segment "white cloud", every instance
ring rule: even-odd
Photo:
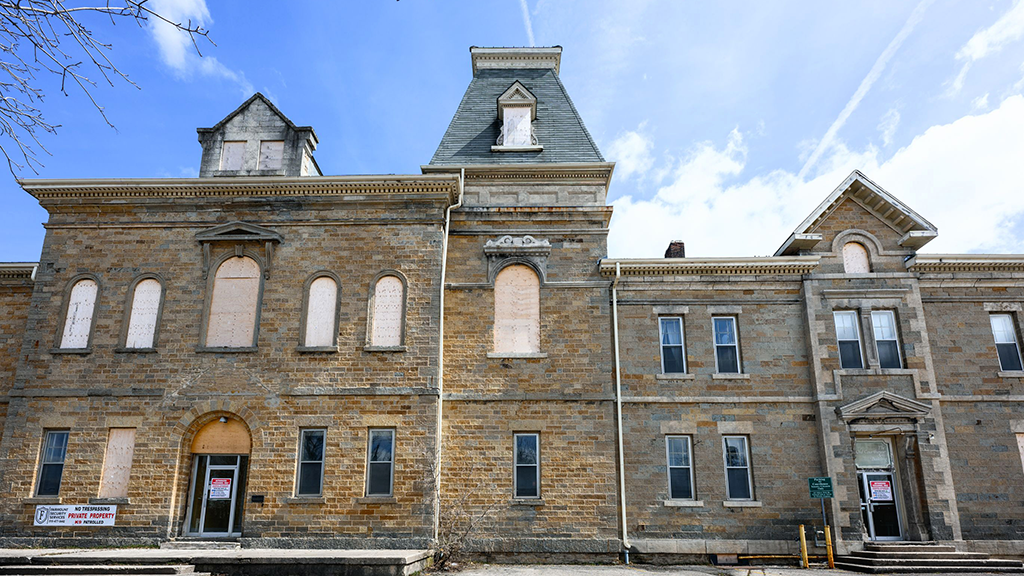
[[[992,25],[974,34],[962,48],[956,53],[956,59],[963,62],[962,68],[952,82],[949,93],[953,95],[959,93],[963,86],[968,71],[973,63],[990,55],[998,52],[1007,45],[1020,39],[1024,34],[1024,0],[1015,0],[1014,5]]]
[[[615,213],[610,234],[611,256],[660,257],[670,239],[684,239],[690,256],[771,255],[793,230],[853,169],[859,169],[935,224],[941,235],[926,247],[930,252],[1024,252],[1024,242],[1014,232],[1014,223],[1024,217],[1024,194],[1020,194],[1016,166],[1024,153],[1024,139],[1013,136],[1024,131],[1024,96],[1016,95],[1005,99],[999,107],[983,115],[966,116],[949,124],[933,126],[883,162],[879,149],[872,146],[853,152],[840,142],[822,160],[817,175],[809,181],[783,169],[737,181],[746,166],[746,147],[741,133],[734,129],[721,149],[710,143],[700,143],[671,171],[668,181],[650,200],[623,197],[613,202]]]
[[[189,79],[195,74],[206,76],[223,78],[236,84],[246,98],[253,93],[253,87],[242,72],[230,69],[212,56],[201,57],[197,54],[190,36],[158,18],[152,17],[149,20],[149,29],[160,50],[161,57],[166,65],[173,69],[180,78]],[[213,22],[205,0],[151,0],[148,6],[168,20],[186,25],[207,27]]]
[[[523,20],[529,43],[531,47],[535,46],[535,42],[529,10],[526,0],[519,0]]]
[[[931,4],[933,0],[921,0],[917,5],[901,29],[878,58],[849,101],[818,144],[799,173],[799,177],[803,179],[818,160],[832,144],[839,130],[858,106],[866,94],[881,75],[889,61],[922,18],[927,7]]]
[[[881,133],[883,145],[888,147],[891,143],[901,118],[899,111],[895,108],[891,108],[881,119],[877,128]]]
[[[974,99],[971,101],[972,110],[983,110],[988,108],[989,104],[989,94],[987,93]]]
[[[643,133],[646,124],[646,120],[638,126],[637,130],[624,133],[614,140],[607,148],[607,156],[610,161],[616,161],[615,176],[625,179],[634,174],[644,174],[654,165],[654,159],[651,153],[653,146],[653,141]]]

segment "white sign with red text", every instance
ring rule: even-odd
[[[209,499],[231,499],[231,478],[212,478],[210,481],[210,486]]]
[[[34,520],[34,526],[111,526],[115,525],[117,505],[37,505]]]
[[[870,481],[869,483],[870,487],[871,499],[875,501],[893,501],[891,483],[888,481]]]

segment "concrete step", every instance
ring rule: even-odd
[[[857,572],[877,574],[900,574],[917,573],[932,574],[949,570],[949,567],[942,567],[928,566],[922,567],[894,566],[867,566],[849,563],[838,559],[835,563],[836,568]],[[1024,567],[984,567],[968,566],[968,567],[955,567],[955,573],[1024,573]]]
[[[955,546],[923,542],[901,543],[889,543],[867,542],[865,545],[865,550],[891,552],[956,552]]]
[[[865,550],[863,551],[854,551],[849,554],[853,557],[885,559],[887,558],[896,559],[904,558],[909,559],[917,558],[956,559],[986,559],[990,556],[984,553],[970,552],[954,552],[950,551],[936,552],[931,551],[925,552],[898,552]]]
[[[932,558],[894,559],[888,558],[882,559],[844,556],[839,559],[845,563],[853,565],[891,568],[900,567],[931,567],[945,569],[956,569],[974,567],[983,567],[1024,568],[1024,564],[1016,560],[992,559],[940,559]]]
[[[7,576],[49,576],[85,575],[116,576],[186,575],[193,576],[197,574],[191,565],[99,564],[33,564],[31,565],[6,565],[0,566],[0,575]]]
[[[177,539],[160,543],[160,549],[181,550],[236,550],[241,548],[239,541],[237,539],[223,540],[178,539]]]

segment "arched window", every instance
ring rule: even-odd
[[[338,292],[338,284],[331,276],[322,275],[315,278],[308,286],[306,306],[305,329],[303,343],[304,347],[334,347],[336,343],[337,328],[336,324]]]
[[[866,273],[870,272],[869,256],[867,249],[861,244],[857,242],[849,242],[844,245],[842,250],[843,256],[844,268],[846,273]]]
[[[154,278],[146,278],[136,283],[133,292],[129,319],[125,339],[125,348],[134,349],[146,349],[154,347],[162,297],[162,284]]]
[[[255,347],[256,322],[260,293],[260,266],[254,259],[245,256],[228,258],[220,265],[215,274],[208,318],[206,342],[206,347]]]
[[[401,278],[393,275],[384,275],[375,282],[372,309],[371,345],[375,347],[395,347],[403,345],[404,303],[404,296],[405,286]]]
[[[506,267],[499,272],[495,280],[494,292],[495,296],[494,323],[494,353],[535,353],[540,351],[540,320],[539,279],[535,271],[528,266],[519,264]]]
[[[60,346],[61,349],[81,349],[88,348],[93,321],[96,300],[98,293],[98,285],[95,280],[86,278],[78,281],[74,284],[69,294]]]

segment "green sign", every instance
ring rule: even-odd
[[[833,498],[833,492],[832,479],[829,477],[810,477],[808,481],[811,498]]]

